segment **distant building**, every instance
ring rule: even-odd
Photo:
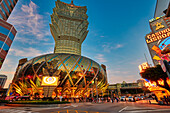
[[[108,87],[108,90],[114,92],[115,94],[120,96],[121,95],[131,95],[144,94],[144,89],[143,91],[144,85],[144,81],[143,80],[139,80],[135,83],[127,83],[124,81],[121,83],[114,84],[110,84]]]
[[[17,32],[13,25],[12,25],[7,22],[6,22],[12,11],[16,4],[18,0],[0,0],[0,69],[5,59],[11,45]]]
[[[7,78],[7,76],[5,75],[0,75],[0,87],[3,88],[6,82]]]

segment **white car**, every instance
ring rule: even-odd
[[[121,96],[120,101],[126,101],[126,96]]]
[[[129,101],[134,101],[133,97],[131,96],[130,96],[126,99]]]

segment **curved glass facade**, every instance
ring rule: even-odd
[[[35,93],[39,93],[39,94],[42,98],[46,92],[42,89],[45,88],[41,85],[43,77],[47,76],[49,77],[53,77],[58,76],[59,78],[58,85],[54,88],[53,93],[52,91],[53,96],[60,96],[75,97],[79,97],[83,95],[89,96],[94,89],[94,93],[95,92],[96,84],[99,91],[103,91],[106,89],[107,85],[107,76],[105,71],[99,64],[92,60],[88,58],[82,56],[71,54],[67,54],[63,53],[59,54],[55,53],[57,54],[49,54],[36,57],[26,62],[25,64],[21,66],[15,76],[15,78],[13,81],[13,92],[19,93],[20,95],[31,94],[29,95],[34,95]]]

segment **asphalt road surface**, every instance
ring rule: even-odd
[[[122,102],[116,103],[116,102],[114,103],[73,103],[65,106],[47,107],[16,107],[0,106],[0,113],[170,113],[170,106],[162,105],[158,105],[145,103],[139,102]]]

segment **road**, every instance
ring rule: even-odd
[[[94,103],[73,103],[69,105],[65,106],[49,107],[44,108],[32,107],[31,108],[27,107],[16,107],[0,106],[0,113],[147,113],[170,113],[170,106],[162,105],[149,104],[141,102],[120,102],[118,103],[98,103],[100,104]]]

